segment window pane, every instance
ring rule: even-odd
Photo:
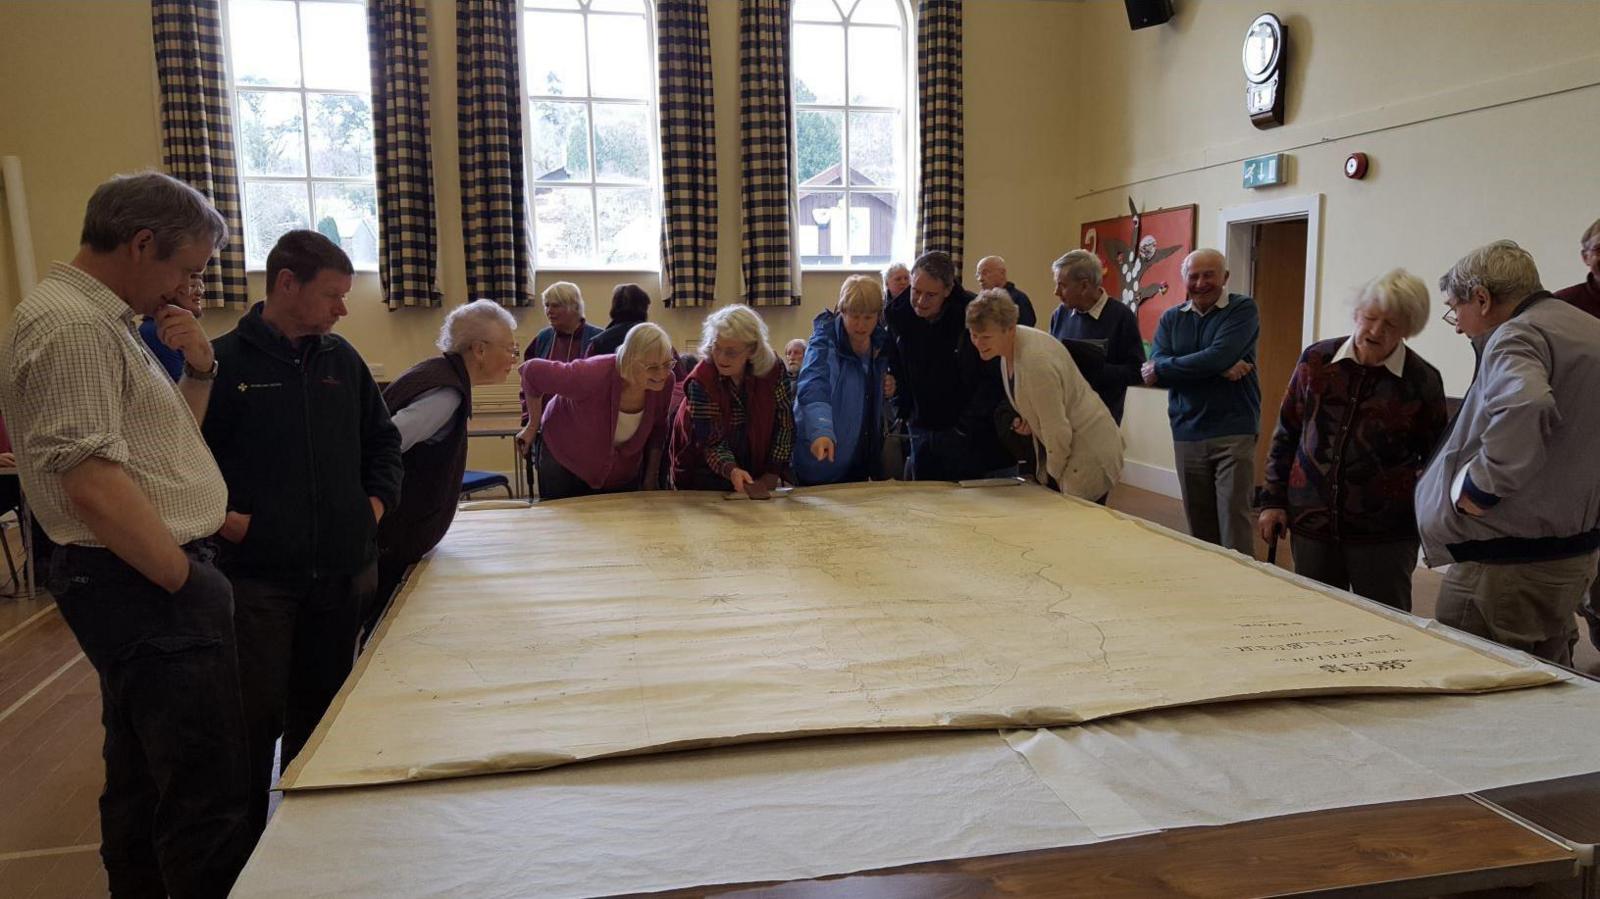
[[[661,235],[653,191],[647,188],[613,189],[600,188],[596,190],[599,234],[599,262],[610,265],[633,265],[654,268]]]
[[[799,201],[799,220],[801,227],[801,251],[803,264],[838,264],[844,261],[847,227],[844,210],[844,193],[836,191],[810,192],[801,191]]]
[[[843,146],[842,135],[843,113],[838,111],[800,110],[796,117],[796,144],[798,163],[798,180],[801,185],[839,185],[843,183],[841,170]]]
[[[647,99],[651,96],[651,70],[656,58],[647,38],[645,19],[641,16],[590,16],[589,21],[589,43],[593,68],[592,94],[596,97]]]
[[[833,0],[795,0],[793,8],[793,17],[797,21],[837,22],[841,19]]]
[[[299,46],[296,31],[296,12],[294,4],[261,0],[232,0],[228,7],[228,25],[231,39],[229,62],[237,85],[299,86],[300,82]]]
[[[579,0],[526,0],[525,6],[532,8],[557,9],[565,9],[576,10],[580,9]]]
[[[852,263],[887,263],[892,253],[893,236],[898,217],[898,195],[878,192],[864,193],[851,192],[850,200],[848,244]]]
[[[899,117],[898,113],[873,113],[851,111],[849,120],[850,186],[898,187],[901,169],[898,150],[900,145],[897,122]]]
[[[245,174],[286,175],[304,175],[306,165],[301,102],[301,95],[296,93],[250,91],[237,91],[242,168]]]
[[[311,227],[305,182],[279,183],[246,181],[245,186],[245,242],[248,268],[259,269],[264,268],[267,254],[280,236],[287,231]]]
[[[525,19],[524,36],[527,42],[525,53],[527,61],[527,90],[530,96],[584,96],[588,90],[585,63],[583,16],[579,14],[547,13],[528,13]]]
[[[641,13],[645,12],[643,0],[591,0],[590,9],[595,11],[610,12],[636,12]]]
[[[529,156],[531,160],[533,180],[540,181],[590,180],[587,109],[583,103],[538,101],[531,104]]]
[[[896,0],[859,0],[851,14],[851,20],[852,24],[867,23],[890,24],[899,26],[903,24]]]
[[[365,7],[360,4],[307,2],[300,5],[300,18],[306,88],[371,92],[371,76]]]
[[[534,213],[539,265],[582,264],[589,263],[594,253],[594,212],[589,188],[561,188],[540,186],[534,192]]]
[[[375,187],[371,184],[313,183],[315,229],[339,244],[358,268],[376,268],[378,259],[378,225]]]
[[[850,28],[849,33],[849,85],[852,104],[899,107],[904,101],[904,55],[899,30],[884,28]]]
[[[795,101],[801,103],[843,104],[844,100],[844,29],[840,27],[815,25],[796,25],[793,30],[793,52],[792,59]]]
[[[595,104],[594,105],[596,181],[630,181],[643,183],[650,181],[651,163],[651,150],[648,115],[645,107],[637,105]]]
[[[374,150],[372,116],[369,99],[364,95],[307,93],[306,99],[310,118],[310,166],[312,176],[359,177],[371,176],[374,172],[373,156]]]

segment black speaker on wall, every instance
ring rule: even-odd
[[[1124,0],[1130,25],[1134,30],[1164,24],[1172,18],[1173,14],[1172,0]]]

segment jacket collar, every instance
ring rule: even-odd
[[[324,350],[332,346],[335,339],[330,335],[311,335],[304,338],[297,344],[289,340],[283,333],[264,318],[264,301],[257,301],[239,321],[238,329],[242,337],[265,352],[286,361],[295,361],[306,355]]]

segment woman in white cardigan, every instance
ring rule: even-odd
[[[1017,433],[1032,437],[1038,458],[1037,476],[1041,483],[1049,483],[1063,493],[1102,503],[1120,475],[1123,459],[1123,440],[1119,429],[1102,401],[1079,372],[1068,350],[1052,334],[1018,324],[1018,307],[1003,288],[982,291],[966,308],[966,323],[973,343],[985,361],[1000,357],[1002,377],[1008,399],[1020,416],[1013,426]]]

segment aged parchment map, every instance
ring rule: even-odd
[[[1274,574],[1243,559],[1039,488],[890,484],[801,491],[773,502],[725,501],[715,494],[661,493],[598,497],[513,510],[463,513],[435,554],[422,565],[317,733],[283,779],[286,789],[310,789],[538,768],[612,755],[824,732],[1060,725],[1145,709],[1250,697],[1357,692],[1480,691],[1548,683],[1553,675],[1497,660],[1426,630]]]

